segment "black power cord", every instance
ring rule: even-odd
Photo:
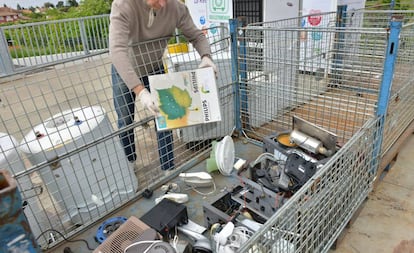
[[[85,243],[88,250],[92,251],[95,249],[90,247],[88,242],[86,240],[82,239],[78,239],[74,240],[68,239],[60,232],[54,229],[48,229],[44,231],[36,238],[36,241],[38,241],[40,237],[44,235],[45,233],[50,232],[54,232],[58,234],[67,242],[72,242],[70,243],[77,242],[83,242]],[[64,253],[70,253],[72,252],[70,248],[68,247],[67,246],[64,250]],[[49,243],[48,241],[47,250],[49,247]]]

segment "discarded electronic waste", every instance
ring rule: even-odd
[[[322,165],[326,163],[336,151],[336,136],[298,117],[293,117],[293,130],[286,132],[279,133],[263,138],[263,153],[250,163],[246,161],[245,166],[234,166],[234,146],[231,139],[227,137],[213,149],[207,168],[208,173],[217,170],[226,177],[233,177],[235,184],[224,189],[214,196],[203,202],[204,227],[199,225],[204,230],[196,229],[189,225],[191,221],[187,213],[186,201],[180,201],[176,198],[162,198],[145,214],[140,219],[134,218],[135,224],[139,223],[141,228],[134,238],[129,238],[127,243],[117,243],[118,251],[112,247],[110,251],[94,251],[98,252],[124,252],[132,253],[136,252],[159,253],[199,253],[236,253],[239,249],[283,204],[313,176]],[[178,177],[190,187],[210,187],[215,189],[214,179],[204,172],[183,173]],[[285,249],[281,252],[293,251],[296,245],[287,238],[275,238],[272,248]],[[185,235],[188,243],[178,248],[177,239],[178,234]],[[111,237],[117,237],[118,230],[107,238],[99,247],[111,242]],[[246,175],[239,169],[236,174],[232,170],[232,166],[247,168]],[[268,248],[261,250],[258,244],[258,252],[267,252]],[[231,161],[221,159],[224,157],[232,157]],[[127,221],[119,229],[126,227]],[[226,150],[218,147],[227,146]]]
[[[293,120],[293,130],[273,134],[264,138],[263,143],[263,149],[264,153],[251,164],[251,176],[253,180],[276,192],[288,192],[293,193],[306,183],[316,172],[317,170],[325,164],[336,151],[336,135],[298,117],[294,115]]]
[[[93,253],[140,253],[144,252],[151,253],[235,253],[239,247],[249,239],[252,234],[260,228],[261,224],[252,221],[248,222],[240,222],[244,219],[239,219],[237,215],[225,222],[221,223],[217,223],[210,227],[210,231],[206,235],[194,229],[195,225],[188,226],[189,222],[187,215],[187,207],[183,204],[175,202],[169,199],[163,199],[145,214],[140,219],[132,216],[121,225],[107,238],[102,243]],[[188,240],[184,242],[178,238],[178,234],[185,236]]]

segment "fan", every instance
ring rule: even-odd
[[[207,158],[207,171],[211,173],[212,172],[218,169],[222,175],[226,176],[230,176],[232,172],[235,158],[235,150],[233,141],[230,136],[226,136],[219,142],[212,142],[212,149],[209,160]]]
[[[125,253],[140,253],[144,252],[149,253],[176,253],[175,249],[168,243],[160,240],[149,241],[143,240],[144,241],[139,241],[130,245],[126,250]]]
[[[128,246],[137,241],[140,240],[145,231],[149,230],[150,228],[149,226],[137,218],[132,216],[126,221],[114,232],[99,246],[92,253],[123,253]],[[150,239],[146,233],[145,233],[148,240],[154,240],[159,239],[158,234],[154,233]],[[159,252],[162,253],[162,251]]]
[[[230,176],[233,169],[234,162],[235,156],[235,150],[233,141],[231,137],[229,136],[225,136],[222,141],[220,141],[218,146],[216,150],[216,159],[220,173],[225,176]]]
[[[141,252],[150,253],[176,253],[176,252],[172,246],[168,243],[160,240],[154,240],[155,237],[156,239],[157,233],[154,229],[150,228],[150,229],[145,230],[143,234],[141,234],[138,240],[127,247],[124,252],[127,253],[143,253]]]

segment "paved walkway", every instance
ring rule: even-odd
[[[345,231],[345,236],[335,251],[330,251],[334,253],[380,253],[384,252],[401,253],[414,253],[414,135],[411,135],[401,149],[396,162],[378,185],[376,189],[370,194],[355,222]]]

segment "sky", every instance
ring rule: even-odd
[[[60,1],[58,0],[0,0],[1,2],[1,7],[3,7],[5,3],[8,7],[10,7],[16,9],[18,3],[22,8],[28,8],[32,6],[34,7],[39,6],[39,7],[43,6],[45,2],[49,2],[55,5]],[[63,1],[65,4],[66,0],[65,0],[60,0]]]

